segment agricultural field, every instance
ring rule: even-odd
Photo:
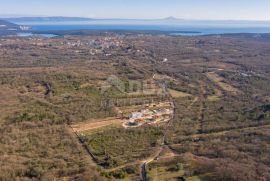
[[[0,156],[0,180],[121,180],[125,181],[142,180],[173,180],[202,181],[229,180],[236,181],[259,180],[264,181],[270,179],[270,77],[270,40],[263,36],[257,37],[250,35],[234,35],[183,37],[129,33],[115,33],[87,36],[74,36],[50,38],[33,37],[29,38],[8,37],[0,38]],[[143,124],[127,127],[123,126],[134,112],[135,118],[141,119],[145,117],[156,124]],[[167,110],[171,111],[167,121],[158,121],[157,115]]]

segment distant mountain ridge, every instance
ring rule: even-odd
[[[183,19],[178,18],[171,16],[163,18],[151,19],[139,19],[133,18],[135,19],[123,18],[96,18],[78,17],[74,17],[56,16],[38,17],[32,16],[34,17],[5,17],[1,18],[0,16],[0,19],[12,22],[15,21],[81,21],[100,20],[139,20],[143,21],[145,20],[149,21],[163,20],[167,20],[186,21],[204,21],[227,22],[269,22],[270,20],[269,21],[265,20],[266,21],[252,20],[209,20]]]
[[[74,17],[54,16],[49,17],[21,17],[3,18],[1,19],[6,20],[16,24],[23,25],[31,25],[29,26],[38,25],[46,25],[50,24],[54,25],[67,24],[65,25],[83,24],[102,25],[100,24],[106,25],[110,24],[115,25],[157,25],[174,26],[197,27],[211,28],[212,27],[227,27],[231,28],[232,27],[255,27],[253,28],[262,27],[270,27],[270,21],[238,20],[197,20],[179,19],[172,16],[166,18],[160,19],[111,19],[113,18],[108,19],[104,18],[105,19],[97,19],[81,17]]]
[[[57,21],[61,22],[66,21],[88,21],[93,19],[89,18],[75,17],[67,17],[57,16],[53,16],[51,17],[24,17],[2,18],[5,20],[13,22],[44,22]]]
[[[166,20],[181,20],[172,16],[170,16],[166,18],[163,19]]]
[[[254,20],[209,20],[189,19],[182,19],[171,16],[165,18],[155,19],[139,19],[119,18],[96,18],[78,17],[74,17],[56,16],[50,16],[46,17],[8,17],[0,18],[0,19],[12,22],[23,22],[28,21],[26,22],[37,21],[82,21],[101,20],[126,20],[135,21],[133,20],[139,21],[137,20],[144,21],[167,21],[165,20],[172,21],[170,20],[177,21],[181,21],[200,22],[270,22],[270,19],[269,21],[265,20],[264,21]]]

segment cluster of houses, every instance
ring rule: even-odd
[[[107,37],[103,38],[99,38],[87,40],[83,40],[83,41],[79,39],[71,39],[67,38],[67,39],[63,44],[68,46],[69,48],[74,47],[85,47],[96,49],[107,49],[119,47],[123,45],[123,41],[118,37]]]
[[[148,109],[144,109],[137,112],[134,112],[129,115],[127,122],[125,122],[123,126],[126,127],[138,127],[147,124],[153,124],[161,122],[165,122],[169,121],[172,117],[173,113],[173,110],[168,108],[157,108],[153,110]]]

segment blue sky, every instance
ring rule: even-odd
[[[254,20],[270,20],[270,0],[0,0],[0,16],[6,15],[37,16],[70,16],[98,18],[138,18],[143,19],[164,18],[170,16],[186,19],[221,19]]]

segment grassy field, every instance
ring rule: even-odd
[[[226,83],[225,83],[223,79],[216,74],[214,73],[207,73],[207,77],[212,81],[218,85],[219,87],[225,91],[229,92],[236,95],[237,94],[239,93],[239,90],[234,87],[233,86]]]
[[[170,89],[168,90],[170,94],[173,98],[186,97],[192,96],[193,95],[189,94],[183,92]]]
[[[157,167],[159,168],[151,169],[151,171],[149,171],[149,177],[150,179],[148,180],[158,180],[162,181],[175,179],[175,178],[180,177],[184,175],[184,171],[182,170],[179,171],[169,172],[166,170],[169,168],[165,167]]]

